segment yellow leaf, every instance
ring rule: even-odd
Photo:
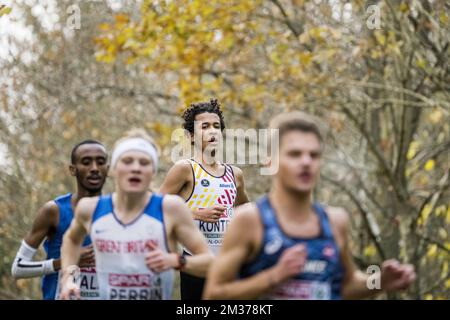
[[[303,52],[299,54],[299,58],[301,63],[303,64],[301,65],[308,65],[310,62],[312,58],[312,54],[308,52]]]
[[[434,169],[435,163],[435,161],[431,159],[429,160],[425,163],[424,168],[426,171],[430,171]]]
[[[13,9],[4,5],[0,5],[0,17],[4,15],[5,15],[9,14],[12,10]]]
[[[441,274],[441,278],[446,278],[448,274],[448,261],[445,261],[443,265],[442,271]],[[446,280],[449,281],[450,279]]]
[[[437,109],[430,113],[430,115],[428,117],[430,121],[434,124],[436,124],[440,122],[442,120],[443,116],[443,112],[439,109]]]
[[[424,298],[426,300],[433,300],[433,296],[430,294],[426,294]]]
[[[448,206],[446,217],[446,224],[450,224],[450,203]]]
[[[109,31],[110,29],[110,24],[106,23],[103,23],[99,25],[99,29],[102,31]]]
[[[129,22],[129,18],[128,15],[124,14],[117,14],[115,17],[116,23],[120,25],[120,24],[124,24]]]
[[[378,43],[379,44],[383,46],[385,45],[386,41],[386,36],[380,31],[375,31],[375,33],[374,34],[376,39]]]
[[[440,22],[445,25],[447,25],[449,20],[449,17],[448,16],[444,11],[439,17]]]
[[[442,205],[438,207],[435,210],[435,214],[437,217],[444,216],[446,212],[446,208],[445,205]]]
[[[373,257],[376,253],[376,247],[372,244],[369,245],[364,248],[363,254],[368,257]]]
[[[415,141],[414,141],[410,143],[409,148],[407,154],[407,160],[410,160],[414,158],[417,153],[419,146],[419,142]]]
[[[422,219],[422,223],[426,222],[426,221],[431,213],[432,207],[430,204],[426,204],[428,205],[425,205],[421,213],[421,217],[420,218]]]
[[[425,69],[426,65],[426,61],[423,59],[418,59],[416,62],[416,64],[419,68],[424,69]]]
[[[432,244],[428,246],[427,257],[432,258],[434,258],[436,256],[438,247],[437,246],[436,244]]]
[[[445,288],[448,289],[450,288],[450,278],[446,280],[445,283]]]
[[[403,2],[402,2],[399,9],[400,9],[400,11],[404,13],[408,11],[409,9],[409,7],[407,3]]]

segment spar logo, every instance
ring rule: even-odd
[[[149,274],[109,274],[109,285],[117,287],[147,287],[151,286],[151,278]]]
[[[204,187],[208,187],[210,184],[209,180],[205,179],[202,179],[201,181],[201,185]]]

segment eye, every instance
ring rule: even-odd
[[[316,159],[320,157],[320,153],[318,152],[312,152],[311,154],[311,158]]]
[[[102,158],[101,158],[97,160],[97,164],[99,165],[103,165],[106,164],[106,159]]]
[[[134,160],[130,157],[125,157],[121,159],[121,163],[122,162],[125,164],[131,164],[133,161]]]
[[[91,161],[89,158],[85,158],[81,160],[81,164],[84,165],[89,165]]]
[[[147,159],[140,159],[140,161],[139,161],[142,166],[146,166],[150,165],[151,161]]]

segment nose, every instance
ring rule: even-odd
[[[302,156],[302,161],[301,159],[302,165],[307,166],[311,164],[312,162],[312,157],[308,154],[306,154]]]
[[[99,172],[98,164],[97,164],[94,160],[90,169],[91,172]]]
[[[132,172],[140,172],[141,170],[141,166],[139,162],[140,161],[133,161],[133,163],[131,167]]]

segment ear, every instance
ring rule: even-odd
[[[77,170],[75,166],[76,165],[70,164],[69,167],[69,169],[71,176],[76,176]]]

